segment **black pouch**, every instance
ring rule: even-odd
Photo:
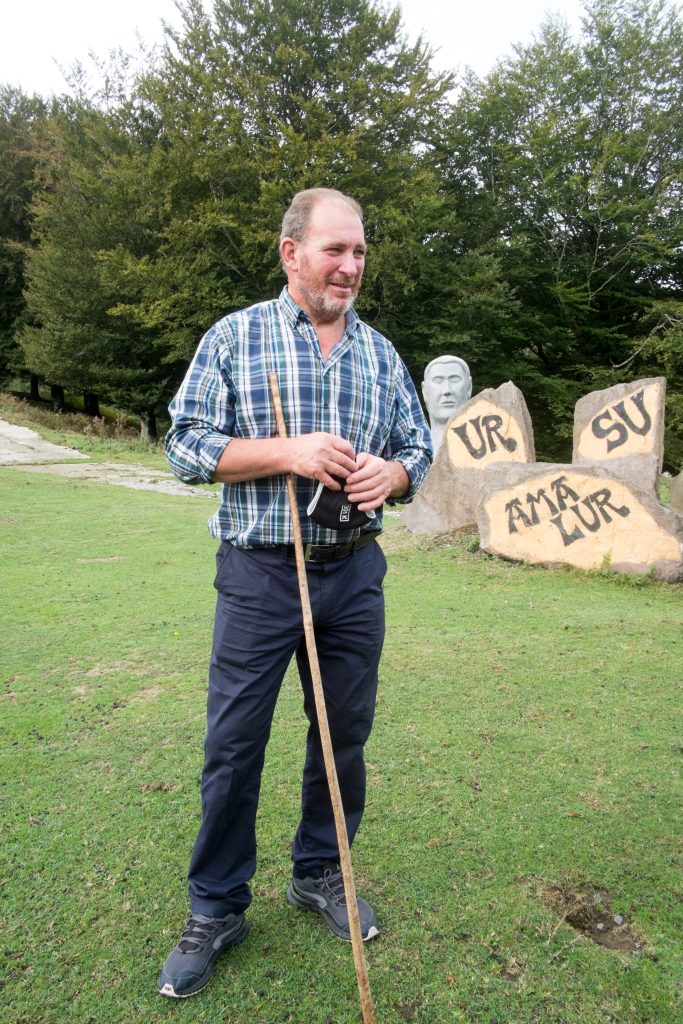
[[[342,486],[341,491],[334,491],[320,483],[314,496],[307,509],[307,514],[315,523],[328,529],[337,531],[357,529],[365,526],[376,518],[375,510],[365,511],[359,511],[358,507],[350,501],[347,494],[343,489],[343,480],[335,477]]]

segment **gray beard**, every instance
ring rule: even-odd
[[[346,300],[338,301],[333,300],[323,292],[312,292],[299,282],[300,291],[315,319],[322,323],[333,323],[346,314],[354,303],[356,296],[352,296]]]

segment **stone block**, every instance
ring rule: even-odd
[[[446,431],[445,444],[451,466],[456,469],[470,469],[480,472],[493,462],[503,461],[527,463],[534,461],[535,454],[532,424],[522,392],[510,380],[497,389],[485,389],[461,407],[449,423]]]
[[[678,511],[683,512],[683,471],[676,476],[677,477],[672,478],[670,488],[670,498],[671,506]]]
[[[522,392],[509,380],[497,389],[485,389],[463,405],[449,423],[433,464],[418,494],[402,513],[401,520],[408,529],[416,533],[441,532],[459,529],[475,524],[475,512],[480,500],[481,487],[491,465],[500,461],[519,463],[533,462],[535,456],[532,425]]]
[[[665,378],[649,378],[590,393],[578,401],[575,408],[573,462],[574,466],[596,464],[607,466],[614,475],[656,495],[663,457]]]
[[[648,491],[640,489],[614,474],[607,467],[544,464],[518,465],[498,463],[489,467],[477,515],[482,550],[508,559],[554,565],[564,564],[586,569],[597,569],[606,566],[615,571],[647,575],[670,582],[683,580],[683,516],[663,505]]]

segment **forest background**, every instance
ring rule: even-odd
[[[517,47],[484,77],[435,72],[429,47],[406,37],[398,7],[362,0],[184,0],[180,27],[166,29],[165,42],[141,68],[120,51],[102,64],[97,88],[75,67],[66,93],[48,99],[0,85],[0,385],[39,396],[42,383],[59,409],[67,394],[83,394],[87,411],[98,416],[101,400],[140,418],[144,435],[152,438],[204,330],[226,313],[277,294],[284,283],[277,256],[279,225],[290,198],[300,188],[322,185],[340,188],[363,203],[370,256],[358,308],[361,316],[393,341],[418,384],[427,361],[442,352],[457,353],[470,364],[476,391],[512,379],[529,404],[540,459],[570,461],[574,402],[584,394],[622,381],[663,374],[668,380],[665,469],[678,473],[683,461],[683,26],[680,7],[662,0],[587,0],[581,35],[574,39],[561,19],[548,18],[528,45]]]

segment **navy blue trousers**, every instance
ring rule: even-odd
[[[188,870],[191,911],[217,917],[245,910],[251,901],[249,882],[257,868],[255,824],[264,758],[280,684],[292,657],[296,656],[309,725],[303,776],[301,818],[292,847],[292,858],[297,867],[314,873],[323,862],[338,859],[338,847],[318,728],[306,648],[295,558],[270,549],[237,549],[224,541],[218,552],[215,585],[218,593],[210,667],[204,768],[202,778],[202,822]],[[322,564],[307,563],[307,574],[318,656],[342,801],[350,842],[358,831],[365,803],[365,768],[363,750],[371,730],[376,700],[378,666],[384,637],[384,604],[382,584],[387,565],[380,545],[372,542],[346,558]]]

